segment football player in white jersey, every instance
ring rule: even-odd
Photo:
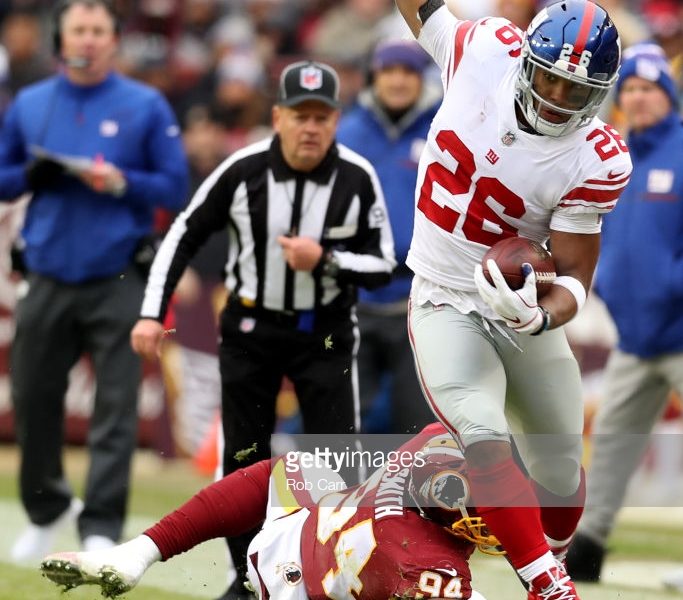
[[[579,369],[562,329],[584,303],[598,257],[601,216],[613,208],[632,171],[627,147],[615,130],[595,116],[618,75],[620,44],[615,26],[602,8],[587,0],[563,0],[542,9],[524,33],[505,18],[459,21],[440,0],[395,0],[414,36],[441,68],[444,96],[419,163],[414,231],[407,264],[414,272],[408,330],[424,394],[434,412],[466,451],[475,504],[528,589],[528,600],[571,600],[579,598],[561,563],[583,507],[585,491],[581,466],[583,411]],[[558,274],[551,291],[538,302],[533,269],[527,268],[524,287],[514,292],[507,285],[495,263],[488,263],[494,284],[484,279],[480,262],[488,249],[499,241],[516,235],[550,245]],[[511,432],[523,434],[514,438],[529,477],[512,460]]]

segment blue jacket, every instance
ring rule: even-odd
[[[596,277],[596,291],[605,302],[615,322],[619,336],[619,349],[645,358],[683,350],[683,124],[680,117],[673,111],[666,119],[648,130],[629,136],[628,141],[634,168],[631,179],[613,211],[604,217],[601,254]]]
[[[415,194],[418,161],[426,140],[431,122],[439,107],[441,96],[429,87],[425,87],[423,94],[414,108],[396,123],[392,123],[382,111],[370,90],[365,90],[359,95],[358,102],[342,117],[337,134],[337,141],[351,148],[369,160],[376,170],[382,187],[392,228],[396,257],[398,265],[390,284],[374,290],[359,289],[359,299],[360,303],[389,303],[407,299],[413,274],[405,265],[413,230]]]
[[[0,139],[0,198],[8,202],[28,191],[24,168],[31,158],[30,147],[36,144],[52,152],[92,158],[99,154],[124,172],[128,185],[126,193],[121,197],[95,192],[70,175],[62,175],[54,188],[36,192],[29,203],[22,234],[26,247],[24,256],[28,269],[67,283],[77,283],[110,276],[123,271],[130,262],[139,240],[151,232],[155,206],[177,211],[186,202],[189,182],[188,168],[176,119],[164,97],[151,87],[113,73],[102,83],[90,87],[76,86],[61,74],[23,88],[6,114]]]

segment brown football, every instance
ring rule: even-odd
[[[483,271],[488,281],[493,283],[485,262],[489,259],[493,259],[497,264],[511,289],[520,289],[524,283],[524,276],[522,270],[522,264],[529,263],[534,269],[536,273],[538,299],[550,291],[552,283],[556,277],[556,271],[554,261],[551,255],[540,243],[521,237],[510,237],[495,244],[487,252],[482,260]]]

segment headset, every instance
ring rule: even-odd
[[[54,55],[61,59],[61,48],[62,44],[61,35],[61,20],[64,13],[71,7],[76,4],[80,4],[91,7],[100,6],[104,7],[110,15],[114,24],[114,31],[116,36],[121,35],[122,25],[121,20],[111,0],[60,0],[56,5],[53,13],[52,22],[52,48]]]

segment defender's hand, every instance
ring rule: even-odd
[[[487,267],[493,281],[493,285],[485,278],[481,264],[475,266],[474,279],[480,295],[484,300],[497,314],[503,318],[509,327],[518,332],[530,334],[538,332],[543,325],[544,320],[542,311],[537,302],[536,277],[535,272],[531,265],[527,263],[523,264],[523,269],[526,274],[524,285],[518,290],[511,290],[494,260],[487,260]]]

